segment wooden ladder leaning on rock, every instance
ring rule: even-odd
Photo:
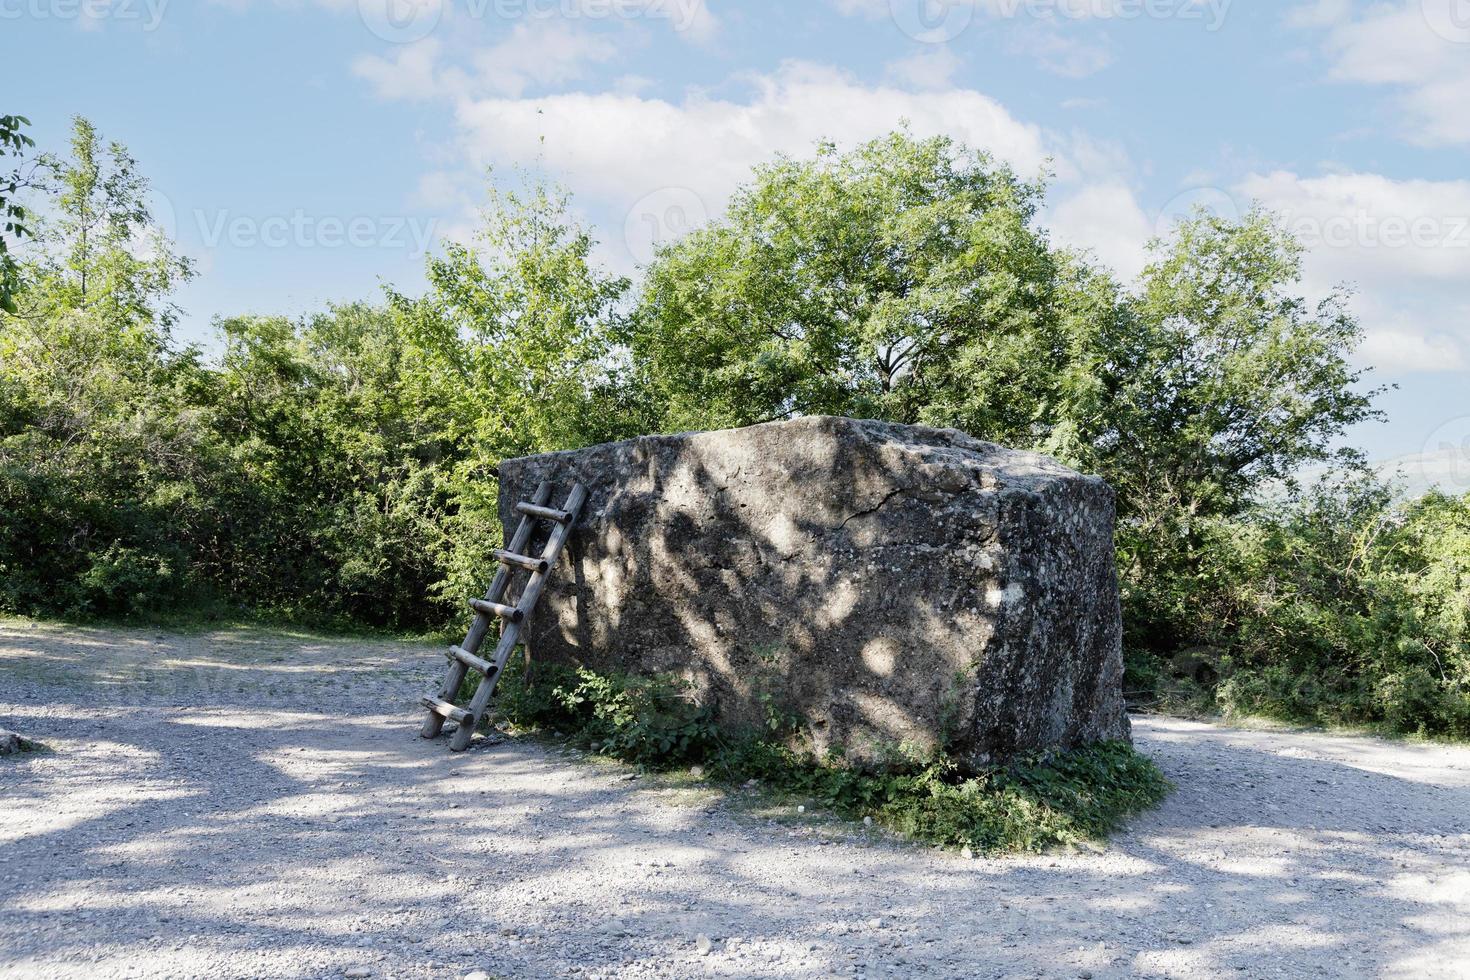
[[[523,624],[532,613],[586,501],[587,488],[575,483],[562,509],[547,507],[552,488],[550,482],[541,482],[530,501],[522,501],[515,506],[522,519],[505,549],[493,552],[500,566],[484,598],[470,601],[475,618],[462,645],[450,647],[448,673],[438,696],[428,695],[421,700],[430,713],[421,730],[422,738],[437,738],[447,718],[459,723],[449,747],[456,752],[467,748],[480,720],[484,718],[502,673],[519,640]],[[471,668],[484,675],[468,707],[458,707],[452,702]],[[532,541],[537,522],[545,520],[554,525],[541,555],[531,556],[522,553]],[[490,659],[482,659],[478,653],[494,618],[502,622],[499,641]],[[514,606],[503,602],[513,576],[521,570],[531,573]]]

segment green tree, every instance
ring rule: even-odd
[[[495,467],[501,459],[529,453],[576,447],[636,434],[644,428],[638,403],[628,395],[626,358],[614,347],[618,310],[630,284],[594,265],[592,236],[568,217],[566,195],[558,189],[534,182],[519,190],[492,190],[472,244],[446,243],[443,255],[428,260],[429,293],[415,301],[395,294],[391,305],[422,355],[421,390],[438,392],[444,399],[442,441],[456,451],[439,476],[449,501],[441,551],[445,577],[438,586],[440,594],[463,599],[482,581],[499,529]]]
[[[162,595],[182,595],[186,585],[188,560],[165,514],[186,522],[198,467],[207,463],[197,446],[206,433],[187,396],[199,363],[192,351],[173,357],[169,344],[170,292],[191,270],[152,229],[143,199],[147,186],[122,146],[105,147],[90,123],[78,119],[69,157],[42,156],[43,188],[53,193],[48,207],[30,212],[31,246],[18,266],[19,289],[8,312],[0,313],[0,507],[8,515],[0,534],[0,572],[10,607],[122,611]]]
[[[10,239],[19,240],[28,234],[26,209],[17,199],[17,195],[29,182],[21,167],[17,167],[7,174],[0,174],[0,220],[3,224],[3,231],[0,235],[0,311],[15,313],[14,296],[19,287],[18,279],[19,271],[17,261],[10,249]],[[19,157],[34,145],[34,140],[20,130],[31,123],[27,118],[15,115],[0,116],[0,157]]]
[[[620,414],[607,412],[608,378],[619,366],[612,340],[618,306],[629,288],[628,280],[605,273],[592,262],[593,237],[567,216],[567,196],[558,189],[535,183],[522,190],[492,190],[473,244],[445,243],[443,257],[430,257],[427,270],[430,291],[418,305],[399,303],[414,323],[418,340],[437,357],[452,391],[467,402],[463,415],[476,421],[477,439],[501,453],[531,452],[586,444],[617,434]]]
[[[1120,548],[1132,641],[1161,651],[1198,641],[1198,606],[1207,600],[1207,522],[1248,512],[1261,488],[1329,455],[1332,444],[1349,426],[1376,415],[1348,359],[1361,334],[1340,293],[1312,307],[1300,295],[1300,246],[1260,209],[1234,223],[1202,214],[1180,224],[1133,290],[1126,291],[1082,258],[1053,247],[1035,222],[1044,189],[944,138],[916,140],[901,131],[845,154],[823,145],[812,160],[780,159],[735,196],[727,217],[664,250],[655,261],[627,335],[662,428],[738,425],[801,413],[829,413],[955,426],[989,440],[1043,450],[1104,477],[1118,490]]]
[[[443,613],[430,596],[441,574],[437,560],[446,501],[439,485],[440,468],[452,465],[454,448],[446,443],[445,400],[424,383],[423,358],[391,309],[353,303],[296,321],[275,317],[238,317],[218,323],[226,341],[210,399],[214,430],[229,462],[212,473],[208,493],[219,519],[218,545],[200,549],[196,561],[218,590],[249,606],[308,616],[349,618],[363,625],[415,627]]]
[[[655,259],[628,337],[665,428],[738,425],[802,414],[822,413],[963,425],[990,438],[1030,443],[1051,420],[1067,363],[1071,323],[1090,309],[1096,284],[1066,256],[1051,248],[1034,221],[1043,188],[945,138],[916,140],[901,131],[845,154],[826,144],[809,161],[784,158],[757,171],[753,183],[736,193],[724,219],[663,250]]]
[[[399,628],[445,625],[483,584],[499,534],[495,464],[509,456],[578,446],[659,429],[735,425],[817,411],[959,427],[997,441],[1041,449],[1106,477],[1118,491],[1118,542],[1133,679],[1159,685],[1186,660],[1208,699],[1231,710],[1470,737],[1470,499],[1433,495],[1406,504],[1361,472],[1353,453],[1331,452],[1346,428],[1376,414],[1349,359],[1360,333],[1341,293],[1311,307],[1300,296],[1300,247],[1262,210],[1234,222],[1197,214],[1161,243],[1139,283],[1126,290],[1084,258],[1053,247],[1037,223],[1043,188],[950,141],[895,134],[845,154],[823,145],[811,160],[778,159],[737,195],[726,218],[659,253],[640,295],[593,263],[594,240],[568,216],[565,194],[540,185],[492,194],[477,239],[429,259],[426,294],[339,305],[306,318],[224,317],[218,362],[172,342],[173,292],[193,271],[149,221],[145,182],[130,155],[78,119],[67,156],[40,155],[26,178],[0,183],[7,217],[24,217],[27,249],[6,254],[8,302],[0,330],[0,608],[30,613],[149,615],[170,605],[206,603]],[[1303,491],[1290,479],[1303,463],[1336,458],[1338,475]],[[14,198],[17,189],[50,197],[40,208]],[[0,137],[12,154],[30,144]]]
[[[1265,505],[1240,519],[1209,521],[1199,565],[1213,579],[1208,606],[1195,615],[1214,631],[1210,641],[1223,652],[1218,703],[1229,711],[1273,716],[1297,722],[1380,725],[1396,732],[1470,737],[1470,495],[1456,498],[1434,493],[1412,501],[1397,501],[1391,489],[1370,475],[1347,473],[1330,477],[1281,502]]]
[[[1155,258],[1117,317],[1101,318],[1092,340],[1081,348],[1086,360],[1067,413],[1081,437],[1073,445],[1074,462],[1104,474],[1119,494],[1121,564],[1132,601],[1130,623],[1136,641],[1156,646],[1185,642],[1199,597],[1188,587],[1206,544],[1199,522],[1242,514],[1253,506],[1263,487],[1288,478],[1306,464],[1330,458],[1334,441],[1351,425],[1379,416],[1349,359],[1362,333],[1340,292],[1311,307],[1300,295],[1301,248],[1269,213],[1256,208],[1236,223],[1202,213],[1180,223],[1169,241],[1155,243]]]
[[[68,157],[43,154],[37,163],[54,195],[54,208],[31,223],[36,255],[26,266],[25,306],[17,312],[28,319],[54,319],[68,315],[92,315],[121,330],[151,331],[166,341],[179,312],[170,295],[194,274],[191,261],[177,254],[173,245],[153,222],[146,200],[150,184],[125,146],[117,142],[105,143],[89,120],[79,117],[74,120]]]

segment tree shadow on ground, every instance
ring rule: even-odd
[[[0,768],[1,965],[17,972],[329,976],[366,961],[381,975],[425,976],[482,967],[504,977],[637,974],[730,977],[854,975],[1021,976],[1243,975],[1452,975],[1470,961],[1470,868],[1464,835],[1470,785],[1371,772],[1346,762],[1281,754],[1265,734],[1255,740],[1201,726],[1142,723],[1140,747],[1156,756],[1180,788],[1160,810],[1137,820],[1106,853],[972,861],[867,836],[859,828],[764,822],[720,806],[678,806],[603,766],[572,764],[551,747],[518,741],[459,755],[415,737],[414,689],[397,678],[386,684],[402,713],[368,712],[377,689],[343,690],[342,710],[324,713],[314,696],[275,709],[259,707],[252,691],[230,705],[98,709],[69,703],[11,704],[0,715],[59,750]],[[699,933],[715,940],[708,958],[694,950]]]

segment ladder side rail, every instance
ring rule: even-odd
[[[457,660],[451,660],[447,668],[445,680],[440,690],[439,699],[446,702],[452,701],[463,682],[468,670],[467,665]],[[473,654],[477,653],[490,627],[489,617],[478,613],[473,619],[461,648]],[[501,601],[510,581],[511,569],[500,565],[485,596],[486,601],[496,603]],[[534,519],[524,516],[512,537],[509,548],[514,551],[525,549],[534,531]],[[433,739],[439,735],[446,718],[430,710],[421,729],[421,737]],[[543,505],[550,499],[552,488],[550,481],[542,481],[537,487],[532,499],[537,505]]]
[[[480,718],[484,716],[504,668],[518,642],[522,627],[522,623],[508,623],[503,630],[501,639],[490,662],[494,670],[479,686],[468,708],[472,722],[460,725],[454,734],[450,748],[456,752],[467,748]],[[528,620],[570,535],[587,497],[587,489],[579,483],[573,487],[564,509],[572,516],[570,520],[556,525],[543,552],[547,565],[547,571],[533,573],[522,592],[518,605]]]
[[[573,520],[556,525],[541,556],[547,568],[545,572],[533,574],[522,593],[518,606],[529,617],[546,585],[572,530],[575,520],[586,500],[587,492],[583,485],[575,484],[565,508],[573,516]]]
[[[480,719],[484,714],[502,673],[504,666],[520,639],[521,623],[506,623],[502,630],[500,639],[489,663],[490,670],[481,681],[467,709],[468,717],[452,735],[450,746],[452,751],[462,751],[468,747]]]

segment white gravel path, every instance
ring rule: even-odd
[[[0,724],[46,743],[54,752],[0,759],[0,976],[457,977],[479,970],[503,978],[584,977],[1470,977],[1470,749],[1296,733],[1233,730],[1164,718],[1136,719],[1135,738],[1179,786],[1160,810],[1139,819],[1104,852],[979,861],[885,840],[845,824],[765,818],[742,802],[627,778],[627,769],[581,763],[557,749],[516,741],[459,755],[417,738],[413,702],[443,663],[427,646],[244,632],[193,635],[66,629],[0,620]]]

